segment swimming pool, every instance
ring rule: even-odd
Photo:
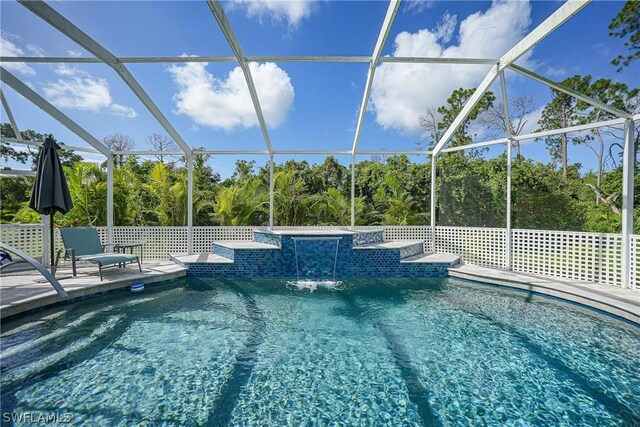
[[[280,281],[200,279],[189,277],[167,285],[148,288],[142,293],[112,293],[44,311],[2,325],[2,414],[42,413],[68,417],[73,424],[124,425],[151,423],[158,425],[297,425],[303,424],[390,425],[628,425],[640,422],[640,328],[558,301],[449,279],[355,280],[330,288],[304,289]]]

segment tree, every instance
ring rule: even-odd
[[[274,224],[282,226],[298,226],[307,224],[313,221],[313,209],[317,199],[307,193],[305,184],[303,179],[299,177],[297,172],[292,170],[284,170],[274,174]]]
[[[135,148],[135,144],[134,139],[126,135],[118,133],[114,133],[103,138],[102,141],[111,151],[129,151]],[[114,162],[115,166],[120,167],[124,164],[125,154],[118,154],[114,156]]]
[[[432,109],[428,109],[425,114],[419,118],[420,123],[425,129],[427,133],[427,138],[432,138],[418,143],[419,148],[432,148],[442,135],[451,125],[469,99],[476,90],[460,88],[453,91],[446,104],[438,108],[437,111],[441,119],[436,123],[436,114]],[[476,120],[480,114],[492,106],[496,98],[491,91],[486,91],[453,135],[450,141],[452,146],[459,146],[469,144],[472,140],[474,136],[468,134],[468,127],[471,121]]]
[[[243,160],[237,160],[235,164],[235,169],[231,179],[236,182],[241,182],[246,179],[254,177],[255,175],[254,167],[256,162],[253,160],[249,161]]]
[[[568,127],[584,123],[584,117],[579,113],[589,106],[582,101],[564,93],[552,88],[551,90],[552,100],[544,107],[537,131],[552,130]],[[558,135],[551,135],[544,139],[552,157],[560,161],[562,166],[562,177],[566,181],[568,174],[568,146],[570,139],[566,132]],[[584,94],[588,93],[590,84],[591,76],[582,76],[576,75],[561,82],[563,86],[573,89]],[[580,141],[575,138],[570,138],[575,143]]]
[[[628,112],[633,114],[637,111],[640,104],[638,94],[640,93],[640,89],[636,89],[630,90],[626,84],[617,82],[613,82],[609,79],[599,79],[592,84],[588,89],[589,96],[603,103]],[[592,150],[597,160],[597,175],[596,187],[600,188],[603,175],[603,171],[606,151],[606,142],[603,134],[607,133],[611,135],[610,131],[603,130],[600,128],[594,128],[589,136],[580,141]],[[617,117],[613,114],[597,108],[585,108],[585,121],[594,122],[609,120]],[[597,203],[601,201],[595,189]]]
[[[527,95],[519,95],[511,98],[509,104],[509,122],[506,118],[503,104],[499,103],[488,108],[479,118],[481,123],[486,126],[492,138],[496,139],[502,135],[508,135],[507,128],[509,123],[510,127],[511,135],[516,136],[520,134],[528,123],[528,116],[535,108],[535,103],[532,96]],[[516,161],[521,159],[520,141],[514,141],[513,146],[516,150]]]
[[[609,36],[625,39],[628,35],[630,39],[623,44],[630,50],[627,54],[621,54],[612,60],[612,64],[619,67],[617,71],[621,71],[624,67],[629,66],[632,62],[640,57],[640,1],[636,0],[628,0],[616,16],[614,17],[609,25]]]
[[[167,226],[181,226],[186,225],[187,207],[187,190],[186,179],[181,176],[176,177],[171,175],[171,169],[166,167],[163,163],[158,162],[151,171],[149,176],[148,183],[142,185],[156,198],[156,206],[151,210],[157,217],[158,221],[158,225]]]
[[[220,190],[215,205],[215,212],[222,226],[260,225],[265,223],[267,210],[268,197],[259,179],[254,177],[244,180],[241,185],[225,187]]]
[[[167,136],[153,133],[146,138],[147,143],[156,151],[177,151],[178,147],[174,140]],[[159,160],[160,163],[164,163],[164,154],[158,154],[154,156]]]

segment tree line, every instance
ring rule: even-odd
[[[512,144],[515,155],[512,165],[512,220],[514,227],[521,228],[606,232],[620,232],[622,195],[622,134],[620,129],[604,128],[582,133],[552,135],[542,139],[553,161],[545,163],[523,156],[519,141]],[[483,150],[473,149],[443,154],[437,158],[436,221],[441,225],[491,227],[504,227],[506,222],[506,159],[504,154],[490,159]],[[184,159],[161,154],[152,159],[120,154],[114,156],[114,219],[116,225],[140,225],[181,226],[187,223],[187,171]],[[417,225],[430,223],[431,163],[412,162],[405,156],[378,156],[355,163],[355,221],[357,225]],[[320,164],[291,160],[274,165],[274,225],[349,225],[351,172],[331,156]],[[193,205],[194,225],[267,225],[269,220],[269,163],[258,166],[254,161],[236,160],[234,175],[224,180],[208,165],[209,155],[196,154],[194,158]],[[61,226],[106,225],[106,166],[82,161],[80,156],[63,148],[60,154],[74,203],[73,211],[55,218]],[[494,94],[487,91],[452,137],[449,146],[464,146],[476,138],[472,124],[482,126],[489,137],[520,135],[527,126],[536,104],[530,95],[513,97],[507,108],[498,102]],[[612,114],[551,88],[551,101],[543,108],[537,131],[550,130],[615,118]],[[563,80],[561,84],[610,106],[635,114],[640,111],[640,90],[612,80],[576,75]],[[623,39],[627,50],[610,61],[620,71],[640,58],[640,2],[632,0],[626,2],[609,26],[610,36]],[[2,177],[0,181],[0,223],[32,223],[41,221],[39,216],[27,207],[32,177]],[[425,134],[416,144],[421,150],[432,147],[454,120],[475,89],[461,88],[454,90],[444,106],[426,110],[419,120]],[[0,157],[35,167],[38,152],[32,149],[18,150],[3,142],[0,146]],[[594,170],[583,170],[582,165],[570,161],[568,148],[580,144],[594,154]],[[126,135],[117,133],[103,138],[103,143],[113,151],[126,151],[134,148],[134,140]],[[165,135],[148,135],[147,143],[157,151],[177,151],[176,143]],[[44,142],[44,135],[32,130],[20,132],[24,141]],[[640,192],[636,192],[634,207],[636,232],[640,231]],[[15,138],[11,125],[4,123],[1,127],[2,137]],[[639,128],[636,122],[634,144],[637,154]],[[636,160],[635,180],[640,182],[640,172]]]

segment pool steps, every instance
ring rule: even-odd
[[[275,231],[263,230],[254,230],[252,241],[216,241],[212,243],[211,253],[204,253],[189,255],[170,255],[173,261],[189,269],[190,274],[215,277],[260,277],[283,278],[290,277],[295,266],[292,261],[294,241],[297,239],[299,251],[302,240],[318,240],[317,244],[305,247],[308,258],[316,269],[321,267],[324,255],[331,251],[321,246],[330,244],[337,239],[341,241],[339,254],[338,269],[343,277],[446,277],[447,269],[459,263],[461,259],[456,255],[430,254],[424,252],[425,240],[384,240],[383,230],[332,230],[279,230]]]

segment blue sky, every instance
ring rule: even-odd
[[[275,149],[351,149],[369,64],[304,63],[253,64],[252,69]],[[129,69],[183,137],[192,147],[257,150],[265,147],[241,73],[236,63],[189,64],[128,64]],[[387,8],[387,1],[325,1],[293,2],[242,1],[222,3],[246,55],[371,55]],[[472,2],[458,1],[410,1],[402,4],[383,54],[400,56],[411,55],[482,57],[499,57],[563,3],[555,1]],[[123,2],[69,1],[48,3],[117,56],[232,56],[231,51],[205,2],[173,2]],[[136,149],[149,149],[145,139],[150,133],[166,133],[111,69],[103,64],[5,64],[11,71],[99,139],[114,132],[124,133],[136,139]],[[413,150],[421,132],[417,118],[427,108],[440,106],[454,88],[476,86],[489,68],[485,66],[383,64],[378,68],[360,142],[360,149]],[[519,62],[556,81],[574,74],[590,74],[596,78],[609,78],[640,86],[638,64],[618,74],[609,62],[622,48],[623,41],[609,37],[607,26],[624,3],[596,0],[541,43]],[[1,1],[2,55],[92,56],[22,6],[11,1]],[[2,87],[20,127],[50,133],[70,145],[87,145],[81,140],[10,89]],[[507,79],[509,95],[533,95],[536,106],[530,117],[528,130],[532,132],[542,107],[550,99],[547,87],[508,72]],[[235,158],[226,156],[212,159],[211,165],[224,176],[231,174]],[[570,159],[590,167],[592,155],[585,148],[571,147]],[[547,157],[543,142],[526,144],[525,155],[546,161]],[[478,141],[490,138],[478,129]],[[294,157],[319,162],[322,157]],[[266,158],[250,157],[262,165]],[[278,162],[294,156],[279,156]]]

